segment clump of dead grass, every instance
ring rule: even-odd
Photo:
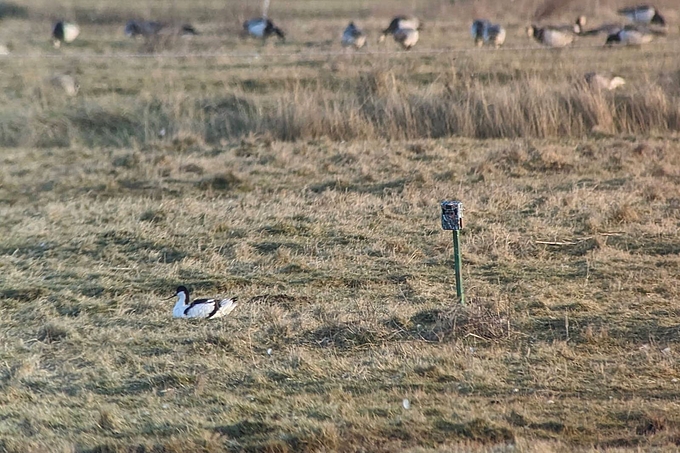
[[[489,341],[495,341],[507,338],[511,335],[511,323],[506,313],[502,313],[497,306],[473,299],[466,306],[456,305],[447,310],[426,310],[415,314],[410,320],[414,333],[419,336],[429,341],[443,341],[467,338],[472,338]]]
[[[345,140],[387,138],[406,140],[458,136],[477,138],[556,137],[578,137],[590,134],[644,134],[680,131],[680,95],[654,83],[635,91],[616,93],[591,90],[581,84],[555,83],[527,74],[519,75],[505,82],[474,80],[468,84],[460,80],[454,87],[448,82],[438,82],[425,89],[396,76],[393,71],[378,68],[346,77],[340,82],[344,89],[334,92],[331,87],[338,84],[333,75],[312,86],[303,85],[301,81],[291,82],[286,91],[274,93],[266,98],[237,88],[227,98],[197,99],[186,96],[149,96],[136,99],[127,109],[94,99],[74,109],[69,105],[56,105],[28,116],[27,121],[4,128],[0,138],[5,146],[14,146],[18,143],[39,147],[66,146],[80,142],[96,146],[159,145],[159,131],[166,131],[174,148],[180,151],[255,135],[265,135],[279,140],[294,141],[327,137],[333,140]]]

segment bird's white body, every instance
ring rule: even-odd
[[[549,47],[565,47],[573,43],[575,35],[571,30],[549,27],[540,28],[535,26],[531,26],[527,28],[527,35],[534,38],[539,42]]]
[[[259,38],[263,38],[264,34],[267,24],[266,20],[258,18],[259,19],[252,19],[247,22],[247,30],[249,34],[255,37]]]
[[[414,46],[418,42],[419,38],[419,33],[417,29],[402,28],[397,30],[393,34],[394,40],[401,45],[404,49],[408,50]]]
[[[633,22],[644,24],[658,23],[663,24],[663,20],[656,9],[651,6],[645,5],[643,6],[639,6],[620,9],[618,13]]]
[[[212,319],[226,316],[236,308],[237,304],[234,298],[222,299],[198,299],[190,302],[188,295],[185,291],[178,291],[177,294],[178,299],[173,309],[173,318],[199,318]]]
[[[54,24],[52,32],[52,38],[53,44],[55,48],[59,48],[62,43],[72,43],[78,36],[80,32],[80,29],[78,25],[74,23],[66,21],[60,21]]]
[[[415,17],[405,17],[400,19],[399,17],[397,27],[399,29],[406,29],[419,30],[421,25],[419,19]]]
[[[652,41],[654,36],[650,33],[639,29],[625,28],[620,30],[618,34],[620,42],[625,44],[632,45],[637,45],[646,44]]]
[[[69,22],[65,22],[63,26],[64,28],[64,37],[63,41],[67,43],[73,42],[78,36],[80,32],[78,25]]]

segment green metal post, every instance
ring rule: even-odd
[[[459,230],[453,230],[454,259],[455,270],[456,286],[457,296],[461,304],[465,306],[464,292],[462,282],[462,263],[460,247],[460,243]]]

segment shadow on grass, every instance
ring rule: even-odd
[[[303,333],[299,341],[303,344],[310,344],[323,348],[333,348],[343,351],[362,349],[397,341],[423,340],[431,342],[443,342],[473,336],[479,340],[494,341],[510,337],[508,317],[492,308],[471,300],[468,306],[456,306],[450,309],[429,309],[418,312],[408,320],[396,318],[385,319],[377,326],[368,326],[360,322],[336,322],[328,323],[316,329]]]
[[[577,313],[570,312],[567,325],[564,316],[546,317],[534,317],[531,325],[518,327],[535,340],[545,341],[549,342],[555,340],[568,340],[572,344],[588,344],[594,341],[616,344],[620,346],[636,347],[644,343],[655,342],[661,344],[666,344],[670,342],[675,342],[680,335],[680,319],[677,325],[662,325],[660,319],[652,318],[620,319],[604,320],[600,315],[590,316],[581,316]],[[606,327],[606,338],[592,339],[592,329],[599,331]]]
[[[410,184],[415,183],[419,183],[423,181],[421,175],[417,174],[411,177],[399,178],[389,181],[371,184],[361,183],[362,182],[351,183],[340,180],[336,180],[328,181],[313,185],[308,188],[313,192],[320,193],[329,190],[344,192],[353,192],[363,194],[368,194],[379,195],[386,192],[399,194]]]

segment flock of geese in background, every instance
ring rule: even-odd
[[[577,37],[606,36],[605,46],[611,46],[616,44],[638,46],[651,42],[655,37],[667,34],[666,21],[655,7],[647,5],[618,9],[618,14],[628,19],[628,23],[608,23],[587,30],[585,16],[579,16],[574,24],[541,26],[533,25],[526,28],[527,35],[546,47],[555,48],[563,48],[572,45]],[[130,20],[124,27],[125,35],[132,38],[143,38],[149,40],[162,37],[199,35],[198,31],[190,24],[176,26],[154,21]],[[388,27],[381,31],[378,42],[382,44],[389,35],[404,49],[409,50],[417,44],[422,26],[421,20],[411,16],[397,16],[390,23]],[[470,30],[475,45],[498,48],[504,45],[507,33],[503,26],[486,19],[475,19],[472,24]],[[270,0],[266,0],[262,17],[247,20],[243,24],[242,35],[255,37],[264,41],[273,36],[285,41],[286,34],[266,14]],[[61,20],[54,24],[52,31],[52,42],[56,48],[74,41],[80,35],[80,29],[76,23]],[[341,43],[344,48],[360,50],[367,44],[367,34],[352,21],[342,32]],[[612,90],[626,83],[622,78],[590,73],[586,75],[586,83],[599,89]],[[70,96],[77,93],[77,84],[67,76],[51,81],[56,85],[60,85]]]
[[[592,29],[586,30],[586,16],[580,16],[573,25],[542,26],[532,25],[526,29],[527,35],[534,38],[543,45],[556,48],[570,46],[578,36],[607,35],[606,45],[617,43],[632,45],[640,45],[648,43],[656,36],[666,34],[666,22],[657,9],[652,6],[645,5],[620,9],[617,13],[627,18],[632,23],[624,24],[604,24]],[[407,51],[417,44],[422,25],[418,18],[407,16],[396,16],[380,35],[379,42],[383,42],[387,36],[392,35],[393,39]],[[179,27],[174,27],[155,21],[130,20],[124,28],[126,36],[150,38],[156,36],[178,35],[183,36],[199,34],[191,24],[184,24]],[[503,26],[484,19],[475,19],[471,27],[471,33],[476,46],[489,45],[498,48],[504,44],[507,32]],[[265,40],[274,35],[285,41],[285,33],[265,15],[245,21],[243,25],[243,34]],[[80,28],[74,22],[60,21],[53,26],[52,40],[56,49],[64,43],[72,43],[80,33]],[[344,30],[341,40],[343,47],[361,49],[367,43],[367,35],[353,21]]]

